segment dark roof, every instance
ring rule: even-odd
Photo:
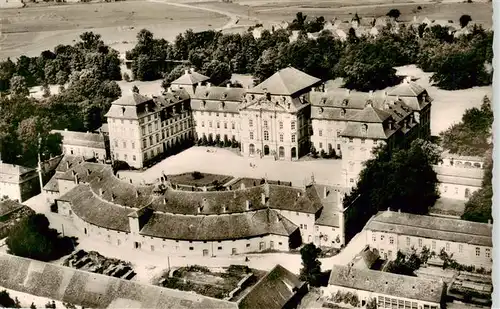
[[[201,82],[203,82],[209,80],[210,78],[206,76],[192,70],[186,70],[184,74],[180,77],[172,82],[170,83],[172,84],[187,85],[195,85]]]
[[[26,167],[19,165],[6,163],[0,161],[0,174],[14,176],[21,176],[27,173],[34,171],[34,169],[32,168]]]
[[[16,201],[15,201],[8,199],[9,200],[0,201],[0,217],[10,213],[18,210],[26,206],[23,205]]]
[[[383,294],[393,296],[407,298],[414,300],[426,301],[440,304],[445,286],[442,281],[431,280],[379,271],[363,269],[358,269],[342,265],[334,265],[331,272],[328,284],[332,285]]]
[[[323,207],[319,216],[315,223],[317,225],[336,227],[339,227],[339,211],[343,211],[342,210],[343,205],[338,204],[339,199],[338,195],[343,194],[343,190],[339,188],[325,185],[315,184],[311,187],[316,191],[317,198]],[[327,193],[326,197],[324,196],[325,192],[325,188]]]
[[[379,258],[380,257],[378,252],[376,249],[372,249],[371,250],[369,246],[366,246],[360,253],[356,255],[352,262],[352,267],[360,269],[370,269],[372,266]]]
[[[131,92],[127,94],[122,96],[116,100],[112,102],[113,105],[128,106],[136,106],[141,104],[152,100],[152,98],[143,95],[135,92]]]
[[[239,113],[239,106],[242,101],[243,97],[246,92],[246,90],[242,88],[234,88],[207,86],[199,86],[196,90],[194,95],[191,100],[191,108],[194,110],[221,112],[226,112]]]
[[[273,235],[289,236],[299,228],[297,226],[274,210],[268,209],[264,209],[253,212],[249,212],[233,214],[201,216],[191,215],[176,215],[160,213],[155,213],[140,231],[141,235],[170,239],[185,240],[208,241],[234,239],[238,239],[261,236],[272,234]]]
[[[249,291],[238,303],[239,309],[280,309],[285,308],[287,304],[304,285],[304,282],[300,281],[298,277],[280,265],[278,264]]]
[[[455,219],[419,215],[389,211],[379,212],[369,220],[365,227],[367,230],[387,232],[403,235],[407,235],[425,238],[434,239],[485,246],[492,247],[492,226],[488,224]]]
[[[80,132],[75,131],[59,130],[52,130],[51,133],[57,133],[62,135],[63,139],[63,144],[67,145],[71,145],[87,147],[105,149],[104,136],[98,133]]]
[[[56,172],[65,172],[71,168],[85,161],[83,157],[81,156],[74,156],[65,154],[62,159],[59,163],[56,169]]]
[[[78,185],[56,200],[60,200],[70,202],[73,213],[84,221],[103,228],[124,232],[130,232],[128,217],[128,215],[136,209],[134,209],[110,203],[97,197],[88,185]]]
[[[396,86],[390,91],[388,93],[389,96],[413,97],[416,97],[425,91],[423,87],[416,83],[412,81],[408,81],[406,78],[402,83]]]
[[[355,114],[350,118],[347,120],[349,121],[369,123],[382,123],[391,116],[389,112],[374,107],[370,104],[368,104],[363,110]]]
[[[339,88],[329,89],[325,92],[313,91],[310,92],[310,97],[311,105],[316,106],[334,107],[350,109],[355,109],[360,110],[364,109],[366,105],[368,100],[371,100],[380,104],[384,98],[367,92],[350,91],[350,90]]]
[[[322,81],[315,77],[309,75],[292,67],[289,67],[282,69],[275,73],[270,77],[252,89],[248,90],[249,93],[263,93],[268,92],[274,95],[287,95],[291,96],[304,89],[318,84]]]
[[[128,308],[188,309],[212,309],[237,308],[237,304],[187,292],[149,285],[95,273],[87,272],[71,268],[28,259],[2,253],[0,253],[0,286],[7,289],[69,303],[90,308],[123,308],[126,304]]]

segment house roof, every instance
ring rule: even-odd
[[[388,95],[391,96],[412,97],[416,97],[418,96],[426,90],[421,86],[415,82],[406,80],[404,82],[396,86],[390,91],[388,91]]]
[[[68,267],[37,261],[6,254],[0,252],[0,286],[24,293],[90,308],[123,308],[123,304],[133,304],[135,308],[182,309],[236,309],[238,304],[227,301],[220,300],[188,292],[149,285],[95,273],[87,272]]]
[[[492,227],[488,224],[455,219],[418,215],[406,213],[400,213],[392,211],[379,212],[369,220],[365,227],[366,230],[378,231],[426,238],[485,246],[492,246]]]
[[[343,190],[339,188],[325,185],[315,184],[314,183],[313,187],[316,191],[318,198],[323,206],[320,215],[315,223],[317,225],[335,227],[339,227],[340,225],[339,214],[342,210],[343,206],[338,204],[340,200],[338,195],[343,194]],[[326,189],[327,195],[328,196],[324,196],[325,192]]]
[[[127,94],[122,96],[116,100],[112,102],[113,105],[128,106],[136,106],[141,104],[152,100],[152,98],[143,95],[135,92],[131,92]]]
[[[0,201],[0,217],[17,210],[22,208],[26,206],[16,201],[7,199],[9,200]]]
[[[453,159],[464,160],[476,162],[483,162],[485,161],[483,157],[477,156],[465,156],[453,153],[452,153],[448,150],[447,150],[442,153],[442,157],[444,158]]]
[[[247,90],[243,88],[235,88],[207,86],[198,86],[191,100],[191,108],[194,110],[238,113],[240,104],[242,101]]]
[[[182,216],[156,212],[148,221],[140,231],[141,235],[170,239],[185,240],[208,241],[238,239],[261,236],[270,234],[274,235],[289,236],[299,228],[296,225],[272,209],[263,209],[252,212],[248,212],[233,214],[201,216],[191,215]]]
[[[100,134],[96,133],[82,132],[62,130],[52,130],[51,133],[61,134],[63,138],[63,144],[68,145],[96,148],[105,149],[104,136]]]
[[[372,104],[368,104],[363,110],[355,114],[350,118],[347,120],[350,121],[360,122],[367,123],[382,123],[387,119],[390,117],[390,113],[386,111],[373,107],[373,105]]]
[[[288,67],[283,69],[282,69],[275,73],[270,77],[258,85],[248,91],[248,93],[263,93],[268,92],[274,95],[286,95],[291,96],[305,89],[318,84],[322,81],[315,77],[309,75],[292,67]]]
[[[372,249],[371,250],[369,246],[366,246],[362,251],[355,256],[351,263],[353,268],[362,269],[370,269],[372,266],[379,258],[380,257],[378,252],[376,249]]]
[[[396,129],[390,130],[383,125],[383,123],[366,123],[366,124],[359,122],[351,122],[349,121],[346,126],[343,132],[342,130],[341,136],[348,137],[358,138],[373,139],[382,139],[384,140],[389,138],[393,134],[397,131]],[[363,126],[366,125],[366,132],[364,131]]]
[[[476,168],[469,168],[453,167],[434,165],[433,168],[437,175],[438,180],[443,183],[446,183],[472,186],[481,187],[484,174],[484,170]]]
[[[27,173],[34,171],[35,169],[14,164],[5,163],[0,161],[0,174],[8,175],[13,176],[21,176]]]
[[[172,84],[187,85],[195,85],[202,82],[209,80],[210,78],[195,71],[191,70],[186,70],[184,74],[180,77],[172,82],[170,83]]]
[[[407,276],[372,270],[362,269],[357,269],[352,267],[341,265],[334,265],[331,272],[329,280],[329,285],[338,286],[376,293],[422,301],[426,301],[440,304],[445,287],[444,283],[440,281],[418,278],[420,277]]]
[[[259,309],[263,308],[270,309],[281,309],[287,307],[285,306],[304,285],[305,283],[299,280],[297,276],[278,264],[251,289],[238,303],[239,309]]]

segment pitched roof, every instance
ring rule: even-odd
[[[339,286],[349,288],[377,293],[393,296],[406,298],[414,300],[426,301],[440,304],[442,297],[445,286],[443,282],[434,280],[424,279],[417,277],[400,275],[379,271],[363,269],[358,269],[342,265],[334,265],[331,272],[329,280],[329,285]]]
[[[63,139],[63,144],[68,145],[96,148],[105,149],[104,136],[100,134],[96,133],[82,132],[63,130],[52,130],[51,133],[57,133],[62,135]]]
[[[152,100],[152,98],[143,95],[135,92],[132,92],[122,96],[116,100],[112,102],[112,105],[129,106],[136,106],[141,104]]]
[[[5,163],[0,161],[0,174],[15,176],[20,176],[30,172],[34,171],[35,169],[14,164]]]
[[[305,283],[299,280],[298,277],[280,265],[278,263],[274,268],[255,285],[238,303],[239,309],[259,309],[263,308],[270,309],[281,309],[286,307],[286,305],[305,284]]]
[[[263,93],[268,92],[274,95],[287,95],[291,96],[300,91],[313,86],[321,82],[321,80],[315,77],[309,75],[292,67],[288,67],[283,69],[282,69],[275,73],[270,77],[258,85],[248,91],[248,93]]]
[[[369,220],[365,227],[366,230],[389,232],[402,235],[407,235],[425,238],[434,239],[485,246],[492,246],[492,226],[488,224],[455,219],[419,215],[389,211],[379,212]]]
[[[246,92],[246,89],[242,88],[233,88],[208,86],[198,86],[194,95],[191,99],[191,108],[194,110],[238,113],[240,104],[241,103]]]
[[[405,80],[400,84],[396,86],[390,91],[388,93],[389,96],[414,97],[416,97],[426,90],[423,87],[416,83],[412,81]]]
[[[150,308],[167,309],[171,308],[182,309],[237,309],[237,304],[192,293],[150,285],[142,284],[136,282],[62,266],[28,259],[11,255],[0,253],[0,286],[8,289],[90,308],[116,308],[117,304],[122,309],[124,304],[134,304],[134,308]]]
[[[362,251],[355,256],[351,263],[352,263],[352,267],[359,269],[370,269],[372,266],[379,258],[380,257],[378,252],[376,249],[372,249],[371,250],[369,246],[366,246]]]
[[[191,70],[186,70],[184,74],[180,77],[172,82],[170,83],[172,84],[187,85],[195,85],[201,82],[203,82],[209,80],[210,78],[195,71]]]
[[[16,201],[11,200],[7,199],[9,200],[0,201],[0,217],[1,217],[9,213],[13,212],[26,206]]]
[[[315,222],[316,225],[336,227],[339,227],[340,221],[339,215],[339,211],[341,211],[342,205],[337,204],[340,200],[338,195],[343,194],[343,189],[325,185],[315,184],[311,186],[316,192],[318,199],[323,207],[321,210],[320,216],[318,218]],[[326,198],[325,195],[325,189],[326,191]]]
[[[358,138],[375,139],[387,139],[396,132],[396,129],[390,130],[384,127],[383,123],[366,123],[366,124],[359,122],[350,122],[350,120],[347,124],[345,129],[341,132],[341,136],[348,137]],[[363,126],[366,125],[366,131],[364,131]],[[366,146],[370,148],[372,146]]]
[[[481,187],[484,174],[484,170],[476,168],[466,168],[456,167],[440,166],[436,165],[432,167],[437,174],[438,180],[442,183],[454,184]]]
[[[148,221],[140,231],[140,235],[170,239],[203,241],[230,240],[261,236],[272,234],[273,235],[289,236],[299,228],[297,226],[274,210],[268,209],[264,209],[253,212],[248,212],[233,214],[227,214],[203,216],[189,215],[175,215],[156,212]]]
[[[350,118],[347,120],[350,121],[369,123],[382,123],[391,116],[389,112],[373,107],[371,104],[368,104],[363,110],[355,114]]]

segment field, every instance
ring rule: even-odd
[[[195,31],[218,29],[227,32],[243,32],[245,27],[259,22],[267,24],[284,20],[291,21],[297,12],[301,11],[310,16],[323,15],[327,20],[333,18],[350,19],[356,11],[361,18],[370,18],[385,15],[390,8],[398,8],[402,13],[400,20],[404,22],[412,19],[416,15],[433,19],[449,19],[458,21],[459,16],[465,13],[471,15],[473,21],[490,28],[492,24],[492,4],[487,2],[462,3],[457,0],[436,3],[432,1],[420,1],[394,0],[390,2],[379,0],[359,0],[335,1],[317,0],[305,2],[296,0],[275,1],[251,0],[253,1],[235,0],[233,4],[212,0],[185,1],[181,0],[132,0],[121,2],[106,2],[54,4],[30,4],[24,8],[11,8],[14,1],[0,0],[2,13],[0,39],[0,59],[11,57],[15,58],[21,55],[36,56],[43,50],[52,49],[59,44],[72,44],[83,31],[92,31],[101,34],[105,42],[122,53],[132,48],[138,31],[143,28],[151,30],[156,36],[171,40],[179,33],[191,28]],[[418,5],[423,8],[417,13]]]
[[[83,31],[91,31],[101,34],[104,41],[119,51],[123,52],[132,48],[133,44],[127,42],[134,42],[138,31],[143,28],[149,29],[157,36],[173,40],[177,34],[190,28],[196,31],[220,28],[230,19],[226,16],[212,11],[192,9],[188,7],[143,1],[127,1],[123,2],[70,4],[47,6],[34,6],[21,9],[2,9],[0,40],[0,59],[8,57],[17,57],[23,54],[31,56],[38,55],[42,50],[52,49],[59,44],[72,44]]]
[[[167,175],[167,179],[175,184],[200,187],[213,185],[215,182],[222,185],[226,183],[233,178],[231,176],[214,174],[206,173],[197,173],[197,176],[194,172],[192,173],[186,173],[175,175]]]

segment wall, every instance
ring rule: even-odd
[[[467,201],[474,192],[479,190],[481,187],[474,186],[468,185],[463,185],[447,183],[439,183],[438,187],[441,197],[442,197]]]
[[[95,148],[83,146],[71,145],[63,145],[63,153],[69,155],[74,155],[83,156],[86,158],[95,158],[99,160],[104,161],[106,158],[106,149],[102,148]]]
[[[373,157],[372,150],[379,144],[385,143],[384,141],[380,140],[353,138],[343,138],[341,146],[342,152],[342,172],[345,180],[346,186],[351,187],[355,186],[358,180],[360,173],[364,167],[363,163]]]
[[[339,156],[343,155],[341,147],[342,143],[342,138],[340,134],[345,128],[347,123],[346,121],[326,120],[312,119],[313,134],[311,137],[311,142],[319,153],[322,149],[328,154],[330,145],[335,150],[335,154]]]
[[[399,301],[410,302],[412,309],[424,309],[424,307],[430,309],[436,309],[441,307],[439,303],[434,303],[425,301],[417,300],[396,296],[387,295],[373,292],[360,290],[333,285],[328,285],[327,289],[329,293],[331,293],[332,297],[339,291],[344,293],[349,292],[356,294],[361,304],[364,302],[367,303],[373,298],[377,299],[377,308],[389,308],[387,309],[395,308],[401,308],[410,309],[410,307],[392,307],[389,303],[389,306],[379,304],[379,296],[386,298],[395,299]]]
[[[232,140],[233,135],[236,141],[240,141],[240,115],[237,113],[233,113],[222,110],[220,111],[193,111],[193,115],[197,137],[201,139],[204,133],[208,137],[211,133],[215,141],[215,135],[219,134],[222,141],[224,140],[224,135],[227,135],[228,140]]]
[[[465,265],[473,265],[477,267],[483,267],[487,269],[491,269],[492,263],[492,251],[491,247],[479,246],[471,244],[446,241],[436,239],[422,238],[411,236],[380,232],[375,232],[368,230],[367,233],[367,242],[370,246],[379,250],[381,257],[388,253],[389,249],[392,253],[392,257],[386,256],[390,259],[395,259],[398,250],[405,252],[410,252],[412,248],[416,249],[418,253],[424,246],[437,253],[438,255],[443,247],[448,254],[453,254],[453,258],[457,260],[458,263]],[[393,237],[394,244],[390,244],[390,238]],[[476,255],[476,250],[479,249],[479,255]],[[373,241],[373,236],[375,236],[376,241]],[[384,236],[384,240],[381,240],[381,236]]]
[[[5,195],[9,197],[9,199],[22,201],[21,200],[21,186],[17,183],[5,182],[1,181],[3,182],[0,182],[0,197],[1,199]]]
[[[315,229],[314,234],[314,243],[316,246],[327,247],[341,248],[342,245],[344,245],[344,241],[343,232],[341,228],[337,227],[326,226],[320,225],[315,225],[314,228]],[[320,237],[320,235],[324,235],[327,237]],[[339,241],[337,243],[337,237]]]
[[[314,242],[315,220],[315,214],[299,212],[284,210],[280,210],[276,209],[279,213],[299,227],[302,238],[302,243],[307,243]]]
[[[452,167],[477,168],[482,169],[484,168],[484,162],[483,160],[479,158],[475,160],[469,159],[460,159],[456,158],[444,157],[442,160],[441,166]]]
[[[21,308],[29,308],[32,303],[38,308],[45,308],[46,303],[52,303],[53,300],[48,298],[42,297],[37,296],[13,290],[7,289],[0,287],[0,291],[6,290],[9,294],[12,299],[18,298],[19,302],[20,302]],[[56,308],[66,308],[61,301],[55,301]],[[78,309],[82,309],[82,306],[74,305]]]

